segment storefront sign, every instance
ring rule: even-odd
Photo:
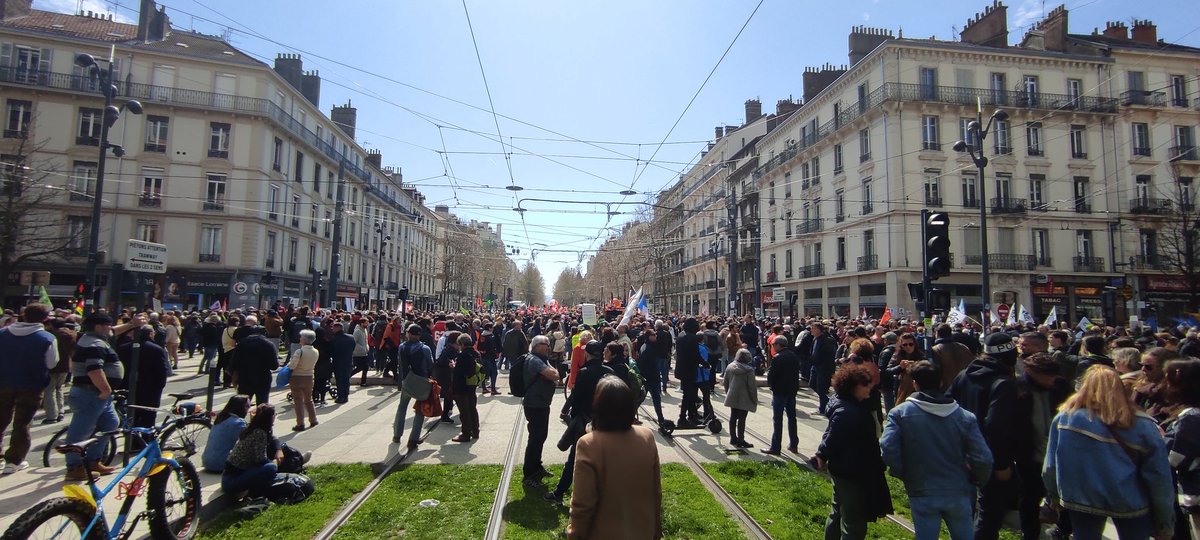
[[[1190,289],[1185,279],[1179,277],[1165,276],[1147,276],[1145,279],[1145,290],[1150,291],[1177,292],[1189,292]]]
[[[1032,288],[1032,293],[1036,295],[1067,295],[1066,287],[1062,286],[1056,286],[1052,284],[1048,284],[1044,285],[1037,285]]]
[[[259,288],[259,276],[255,274],[239,274],[235,280],[231,283],[229,291],[230,291],[227,309],[231,310],[236,309],[247,309],[258,306]]]
[[[787,294],[786,288],[778,287],[771,290],[771,302],[782,302],[786,300]]]
[[[1078,296],[1096,296],[1100,294],[1099,288],[1095,287],[1074,287],[1074,293]]]

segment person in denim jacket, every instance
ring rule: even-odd
[[[993,456],[984,439],[975,416],[939,391],[942,379],[941,368],[928,361],[919,361],[908,368],[915,392],[889,412],[880,443],[884,460],[892,475],[902,480],[910,498],[916,540],[937,539],[941,521],[945,521],[952,540],[971,539],[974,535],[972,517],[975,487],[986,482],[992,476]]]
[[[1068,510],[1076,540],[1100,540],[1107,519],[1112,518],[1121,540],[1154,538],[1160,540],[1171,538],[1174,525],[1174,486],[1164,441],[1154,420],[1138,409],[1124,389],[1116,370],[1105,365],[1092,365],[1084,374],[1078,391],[1065,402],[1052,423],[1043,470],[1043,479],[1050,505]]]

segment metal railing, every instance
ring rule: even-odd
[[[866,271],[878,269],[878,259],[877,255],[869,255],[867,256],[860,256],[857,260],[857,265],[858,271]]]
[[[963,208],[979,208],[979,200],[973,196],[968,198],[964,198],[962,205]]]
[[[160,196],[156,195],[139,195],[138,206],[141,207],[151,207],[156,208],[161,207],[162,200]]]
[[[925,205],[931,207],[942,207],[942,201],[941,197],[935,197],[927,195],[925,197]]]
[[[873,209],[873,208],[872,204],[868,203],[864,203],[862,206],[862,214],[864,215],[868,215],[872,213]]]
[[[999,198],[992,198],[990,201],[990,207],[993,213],[1025,213],[1028,207],[1026,198],[1001,197]]]
[[[1170,148],[1170,161],[1183,160],[1200,160],[1200,155],[1194,145],[1181,145],[1179,146],[1174,146]]]
[[[997,253],[993,253],[988,255],[989,268],[995,270],[1033,270],[1036,266],[1036,257],[1032,255]]]
[[[1166,270],[1167,266],[1162,257],[1156,254],[1152,254],[1150,255],[1138,255],[1134,257],[1134,266],[1139,269]]]
[[[205,211],[213,211],[222,212],[226,209],[223,201],[204,201],[202,208]]]
[[[1101,257],[1087,257],[1077,256],[1073,258],[1073,267],[1076,272],[1104,272],[1104,259]]]
[[[1152,153],[1150,146],[1136,146],[1132,148],[1132,152],[1134,156],[1151,157]]]
[[[1087,202],[1082,199],[1077,198],[1074,202],[1074,208],[1076,213],[1086,214],[1090,214],[1092,211],[1090,203]]]
[[[221,254],[212,254],[200,253],[198,262],[203,263],[219,263],[221,260]]]
[[[1136,214],[1143,214],[1164,215],[1171,212],[1173,205],[1171,200],[1167,199],[1151,198],[1141,197],[1132,199],[1129,201],[1130,212]]]
[[[1121,98],[1121,104],[1127,106],[1141,106],[1162,107],[1166,107],[1166,96],[1165,92],[1158,91],[1138,90],[1128,90],[1120,94]]]
[[[825,274],[824,264],[814,264],[800,267],[799,272],[799,278],[812,278],[826,275]]]
[[[796,234],[798,235],[809,234],[819,232],[823,229],[822,220],[820,219],[808,219],[806,220],[801,220],[799,224],[796,227]]]

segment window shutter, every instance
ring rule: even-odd
[[[51,48],[42,48],[40,55],[40,60],[38,70],[44,74],[50,72],[52,69],[53,54],[54,50]]]
[[[2,43],[0,46],[0,68],[7,68],[12,66],[12,55],[13,45],[10,43]],[[7,78],[11,77],[11,75],[6,73]]]

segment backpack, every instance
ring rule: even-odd
[[[526,395],[527,385],[525,378],[525,366],[528,355],[519,355],[511,361],[509,382],[511,393],[517,397],[523,397]]]
[[[628,383],[636,400],[639,404],[645,399],[643,394],[645,382],[641,374],[636,362],[630,362],[628,371],[630,375]]]
[[[711,353],[719,351],[721,347],[721,339],[719,334],[711,334],[705,333],[705,343]]]
[[[473,361],[474,365],[473,373],[464,380],[469,387],[475,387],[479,386],[483,379],[483,375],[480,363],[477,361]]]
[[[281,444],[279,450],[283,452],[283,458],[277,469],[279,473],[302,473],[305,468],[305,464],[303,454],[299,451],[285,444]]]
[[[268,489],[267,499],[278,504],[293,504],[301,502],[308,498],[315,490],[315,484],[308,476],[297,473],[278,473],[273,483]]]
[[[558,331],[550,334],[549,338],[550,340],[550,350],[554,353],[561,354],[565,352],[565,344],[564,340],[557,337]]]

